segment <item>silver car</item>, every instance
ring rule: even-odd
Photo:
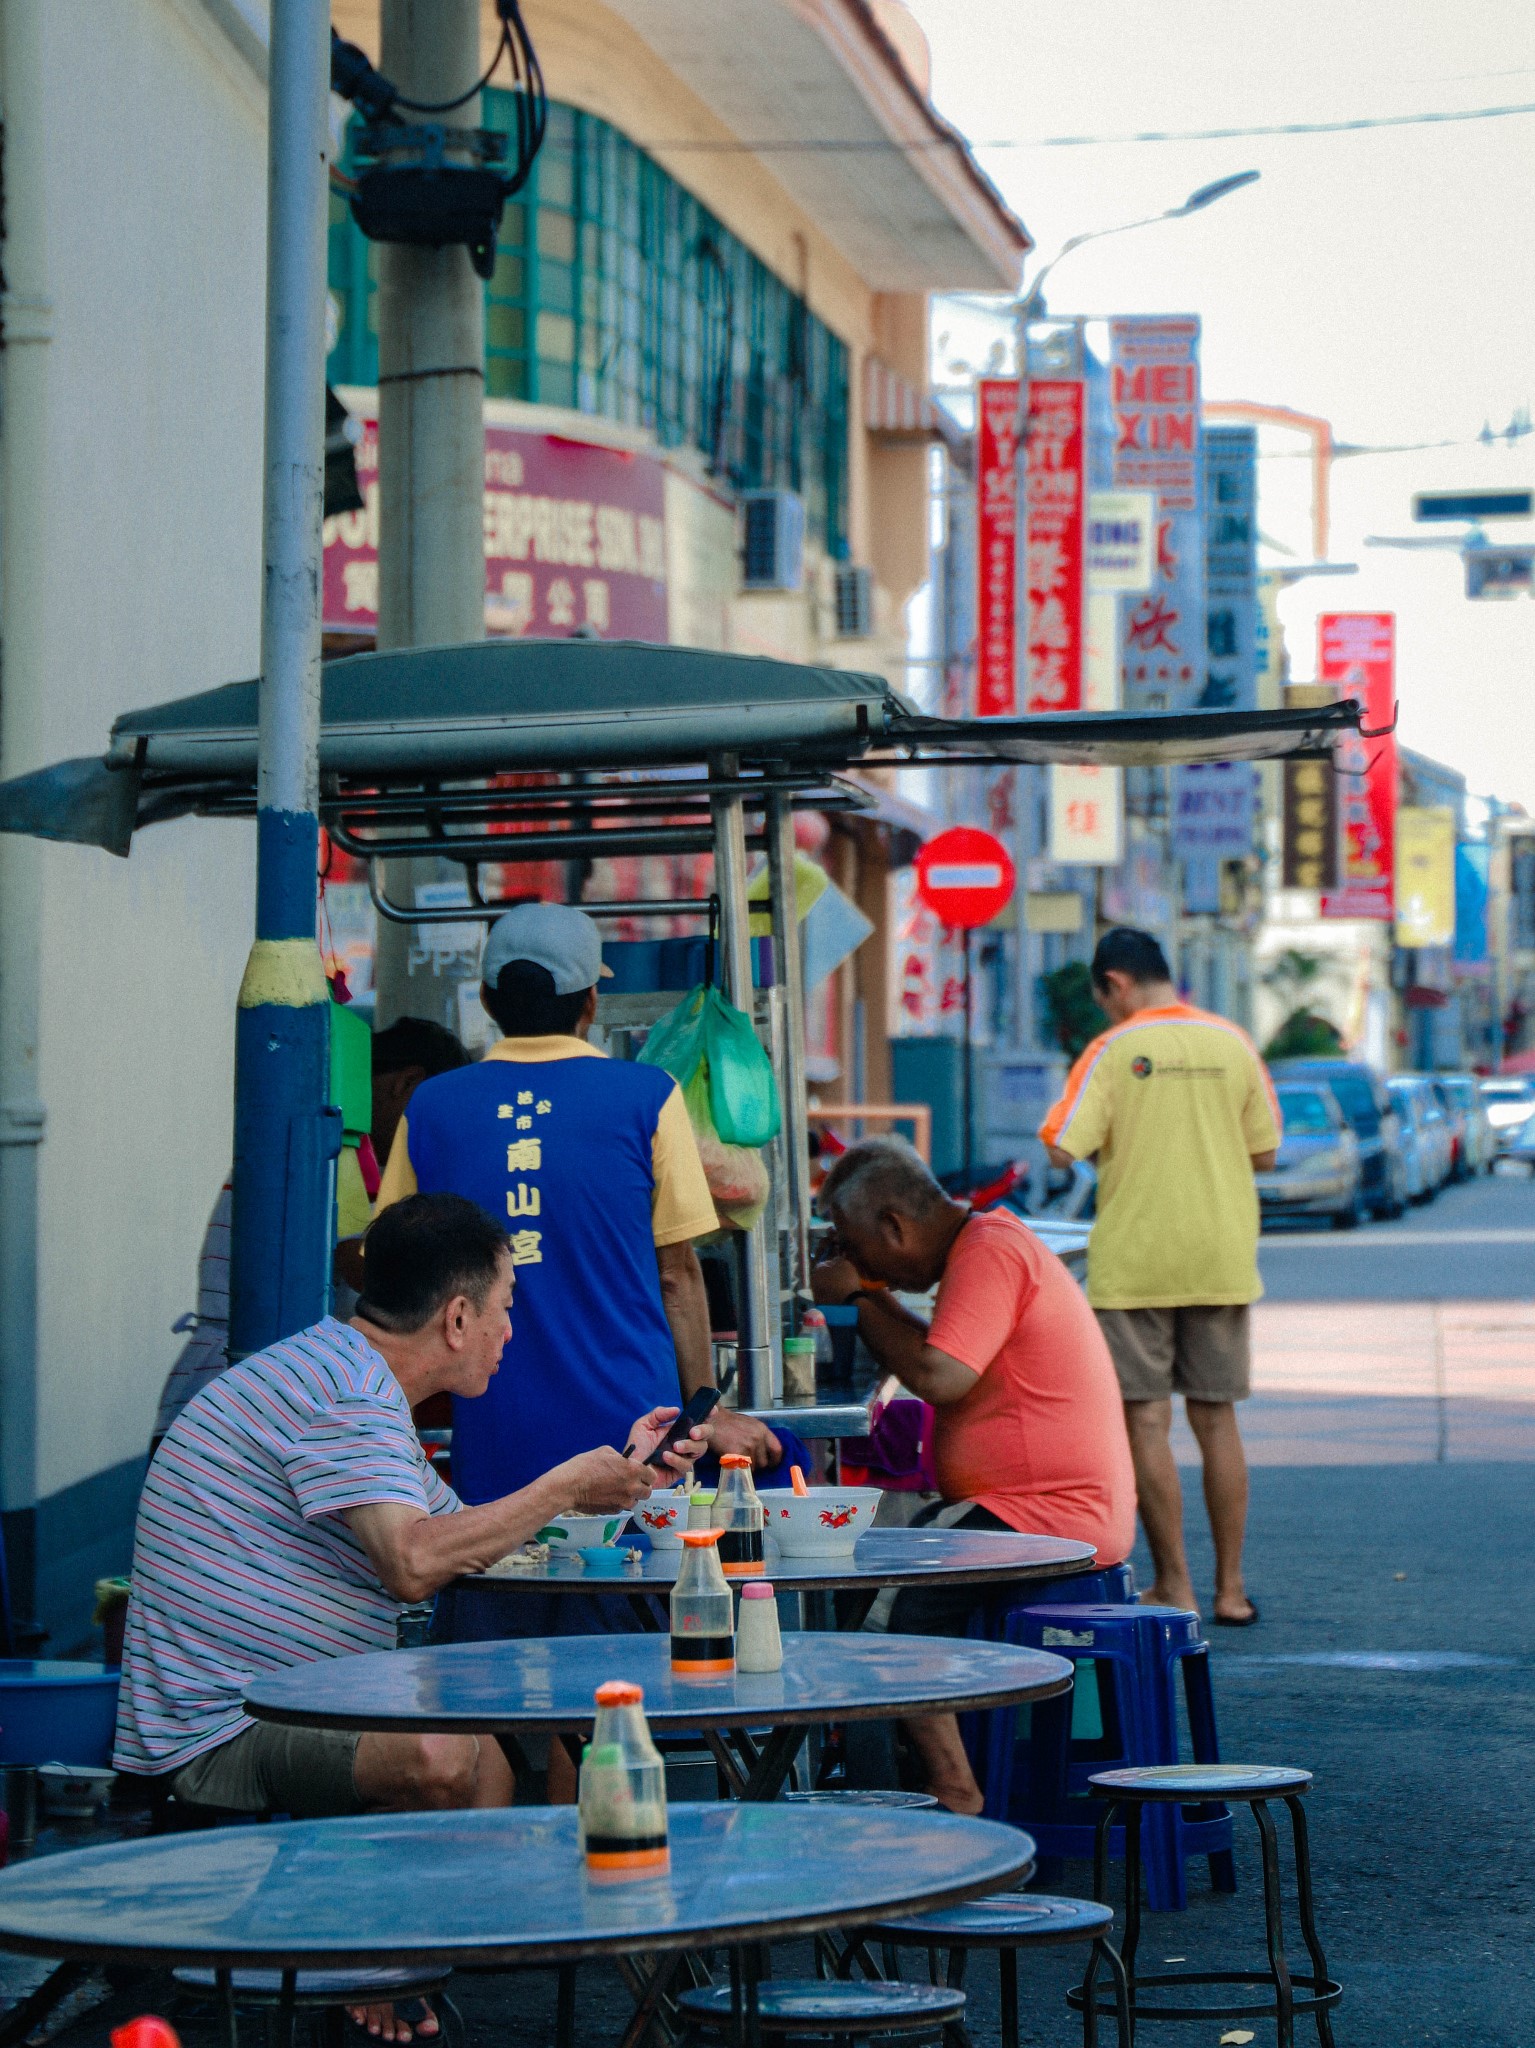
[[[1275,1167],[1255,1176],[1261,1216],[1265,1222],[1284,1216],[1327,1216],[1338,1229],[1355,1228],[1366,1216],[1359,1142],[1330,1087],[1324,1083],[1281,1080],[1275,1084],[1284,1127]]]
[[[1459,1118],[1458,1136],[1457,1177],[1466,1178],[1478,1176],[1490,1170],[1496,1149],[1496,1141],[1477,1077],[1469,1072],[1437,1075],[1438,1084],[1458,1112]]]
[[[1430,1081],[1414,1076],[1394,1076],[1386,1083],[1402,1129],[1409,1201],[1421,1203],[1431,1201],[1450,1176],[1452,1152],[1450,1131],[1444,1110]]]
[[[1521,1133],[1526,1124],[1535,1114],[1535,1086],[1528,1077],[1521,1075],[1504,1075],[1484,1078],[1479,1085],[1499,1153],[1507,1151]]]

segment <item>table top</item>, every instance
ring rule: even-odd
[[[1096,1553],[1091,1545],[1052,1536],[956,1529],[875,1529],[859,1537],[852,1551],[826,1556],[783,1556],[770,1533],[766,1539],[766,1577],[779,1591],[858,1590],[918,1583],[990,1583],[1060,1577],[1092,1569]],[[578,1558],[561,1557],[526,1572],[477,1575],[459,1582],[476,1587],[591,1594],[642,1593],[668,1589],[675,1582],[683,1553],[680,1549],[644,1552],[642,1571],[596,1575],[587,1572]]]
[[[244,1703],[258,1719],[310,1726],[389,1731],[573,1731],[591,1726],[595,1687],[613,1678],[642,1685],[648,1721],[656,1730],[809,1724],[921,1712],[961,1712],[1050,1697],[1070,1689],[1072,1665],[1054,1654],[1005,1645],[937,1637],[784,1632],[784,1667],[775,1673],[684,1677],[671,1672],[668,1636],[614,1634],[447,1644],[409,1651],[367,1653],[300,1664],[249,1687]]]
[[[556,1962],[609,1953],[783,1939],[976,1897],[1011,1884],[1031,1864],[1035,1845],[1019,1829],[939,1812],[867,1808],[815,1813],[780,1805],[676,1805],[670,1808],[671,1871],[618,1883],[592,1883],[580,1859],[573,1807],[392,1814],[150,1837],[41,1858],[0,1869],[0,1948],[50,1956],[230,1967],[348,1967],[380,1964]]]

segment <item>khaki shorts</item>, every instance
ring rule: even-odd
[[[257,1722],[210,1751],[196,1757],[169,1780],[178,1802],[247,1813],[284,1813],[299,1818],[320,1818],[356,1814],[365,1810],[354,1784],[354,1759],[360,1735],[356,1732],[295,1727]]]
[[[1249,1308],[1246,1304],[1169,1308],[1099,1309],[1095,1312],[1116,1369],[1125,1402],[1167,1400],[1176,1392],[1202,1402],[1229,1403],[1247,1398],[1250,1392]]]

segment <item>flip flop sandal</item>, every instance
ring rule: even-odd
[[[1246,1628],[1257,1624],[1261,1617],[1259,1609],[1255,1603],[1251,1603],[1251,1611],[1246,1617],[1230,1617],[1212,1613],[1211,1619],[1215,1625],[1230,1628]]]

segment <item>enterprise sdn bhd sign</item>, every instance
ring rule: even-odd
[[[564,637],[582,629],[602,636],[664,643],[668,636],[663,464],[653,456],[490,424],[486,426],[484,513],[487,633],[494,636]],[[379,486],[377,421],[367,417],[355,459],[364,508],[325,521],[323,622],[326,632],[372,634],[377,627]]]

